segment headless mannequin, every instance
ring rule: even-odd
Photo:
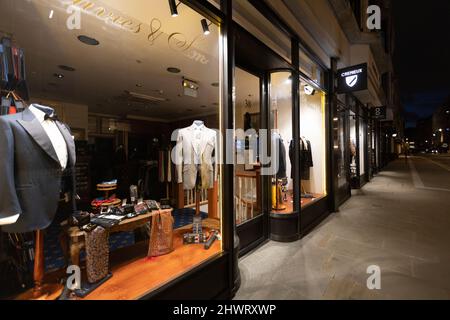
[[[68,157],[67,146],[63,137],[61,133],[55,123],[51,120],[44,120],[45,112],[31,105],[29,109],[35,116],[38,119],[44,130],[47,134],[57,155],[61,165],[62,169],[66,169]],[[3,225],[14,224],[18,219],[21,213],[17,213],[19,214],[6,218],[0,219],[0,226]]]
[[[30,105],[29,108],[40,124],[47,135],[54,149],[62,169],[63,171],[65,169],[68,163],[68,148],[63,136],[55,122],[49,119],[45,120],[45,115],[47,114],[51,116],[54,114],[49,114],[52,110],[44,106],[36,105]],[[44,270],[44,249],[43,245],[44,241],[44,236],[42,230],[36,230],[35,241],[34,275],[33,276],[35,284],[33,292],[26,292],[18,298],[26,300],[31,298],[40,299],[47,297],[52,293],[57,292],[55,289],[61,290],[59,286],[43,286]],[[20,212],[18,214],[8,218],[0,219],[0,225],[14,224],[20,218]]]

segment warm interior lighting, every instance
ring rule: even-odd
[[[202,27],[204,35],[208,35],[210,34],[209,25],[206,19],[202,19],[201,22]]]
[[[174,0],[169,0],[169,5],[171,13],[172,18],[173,17],[177,17],[178,16],[178,12],[177,8],[180,3],[176,4],[176,1]]]
[[[315,90],[312,86],[308,85],[305,85],[304,90],[305,94],[309,95],[313,95],[315,94]]]

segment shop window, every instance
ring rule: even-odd
[[[269,91],[270,107],[271,145],[271,156],[273,168],[270,190],[271,198],[271,212],[279,214],[292,214],[294,211],[294,197],[293,192],[294,176],[292,164],[294,153],[294,145],[292,127],[292,76],[290,72],[275,72],[271,74],[270,93]]]
[[[70,263],[79,266],[91,289],[85,299],[137,299],[149,294],[220,254],[223,242],[217,236],[222,232],[221,191],[221,166],[216,160],[220,149],[221,71],[220,27],[178,0],[171,9],[168,0],[102,1],[25,1],[1,1],[0,38],[0,78],[2,101],[0,123],[0,155],[12,160],[8,167],[2,166],[0,176],[10,175],[10,184],[0,185],[2,196],[11,198],[0,205],[2,231],[13,233],[11,247],[24,249],[15,253],[17,269],[23,279],[31,278],[34,256],[28,253],[37,241],[43,246],[44,261],[37,261],[38,272],[45,271],[47,279],[59,279]],[[71,200],[75,186],[80,196],[75,212]],[[215,240],[207,247],[204,242],[210,237]],[[62,246],[59,239],[67,239],[66,245]],[[56,290],[48,297],[59,297]],[[5,143],[15,140],[15,147]],[[27,283],[27,289],[32,289],[33,283]],[[83,292],[74,291],[80,298]]]
[[[365,148],[366,143],[367,139],[366,140],[367,125],[366,121],[361,117],[359,119],[359,158],[360,176],[362,176],[366,174],[366,169],[365,171],[366,166],[366,162],[367,160],[365,156],[366,155]]]
[[[347,145],[345,129],[346,117],[346,110],[344,105],[338,104],[337,111],[335,116],[333,119],[333,130],[334,144],[333,149],[334,149],[337,172],[338,188],[343,188],[348,184],[348,180],[347,176],[348,170],[346,162],[346,151]]]
[[[355,113],[356,112],[350,111],[350,119],[349,123],[350,137],[349,145],[350,151],[350,168],[351,178],[353,179],[358,177],[358,168],[357,164],[358,158],[358,153],[359,147],[358,149],[357,128],[357,117]]]
[[[236,217],[236,225],[240,226],[262,214],[261,165],[258,152],[260,135],[261,121],[260,78],[239,68],[236,68],[235,78],[236,86],[235,108],[234,121],[236,130],[235,141],[235,195]]]
[[[302,80],[300,86],[300,155],[301,191],[301,204],[302,208],[311,204],[327,195],[326,176],[326,141],[325,118],[325,108],[326,96],[324,92],[310,82]]]

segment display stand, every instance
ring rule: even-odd
[[[44,284],[45,267],[44,258],[44,237],[43,230],[37,230],[35,233],[35,247],[34,270],[33,276],[34,284],[34,288],[27,291],[21,295],[17,296],[17,300],[53,300],[57,298],[62,293],[63,289],[63,285],[59,284]]]
[[[283,204],[282,187],[282,180],[277,179],[275,191],[276,192],[275,197],[275,203],[272,207],[273,210],[277,211],[281,211],[286,210],[286,205]]]
[[[98,184],[97,187],[97,191],[104,192],[104,200],[109,199],[110,195],[110,192],[115,191],[117,188],[117,184]],[[98,210],[100,208],[113,206],[114,207],[120,206],[122,202],[120,199],[114,199],[114,200],[97,205],[92,202],[91,205],[93,208]]]
[[[200,207],[201,191],[200,187],[196,186],[195,199],[195,216],[199,216],[200,214]]]

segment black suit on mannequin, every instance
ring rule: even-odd
[[[21,233],[45,229],[50,225],[54,218],[62,196],[66,195],[71,204],[73,210],[75,210],[75,180],[75,172],[74,168],[76,160],[75,144],[68,127],[59,121],[54,122],[61,133],[67,146],[67,168],[63,170],[55,150],[49,137],[31,110],[27,109],[22,113],[0,117],[0,158],[1,162],[0,169],[0,219],[10,218],[19,215],[17,221],[14,223],[1,226],[2,230],[8,232]],[[35,105],[33,106],[46,113],[54,111],[47,107]]]

